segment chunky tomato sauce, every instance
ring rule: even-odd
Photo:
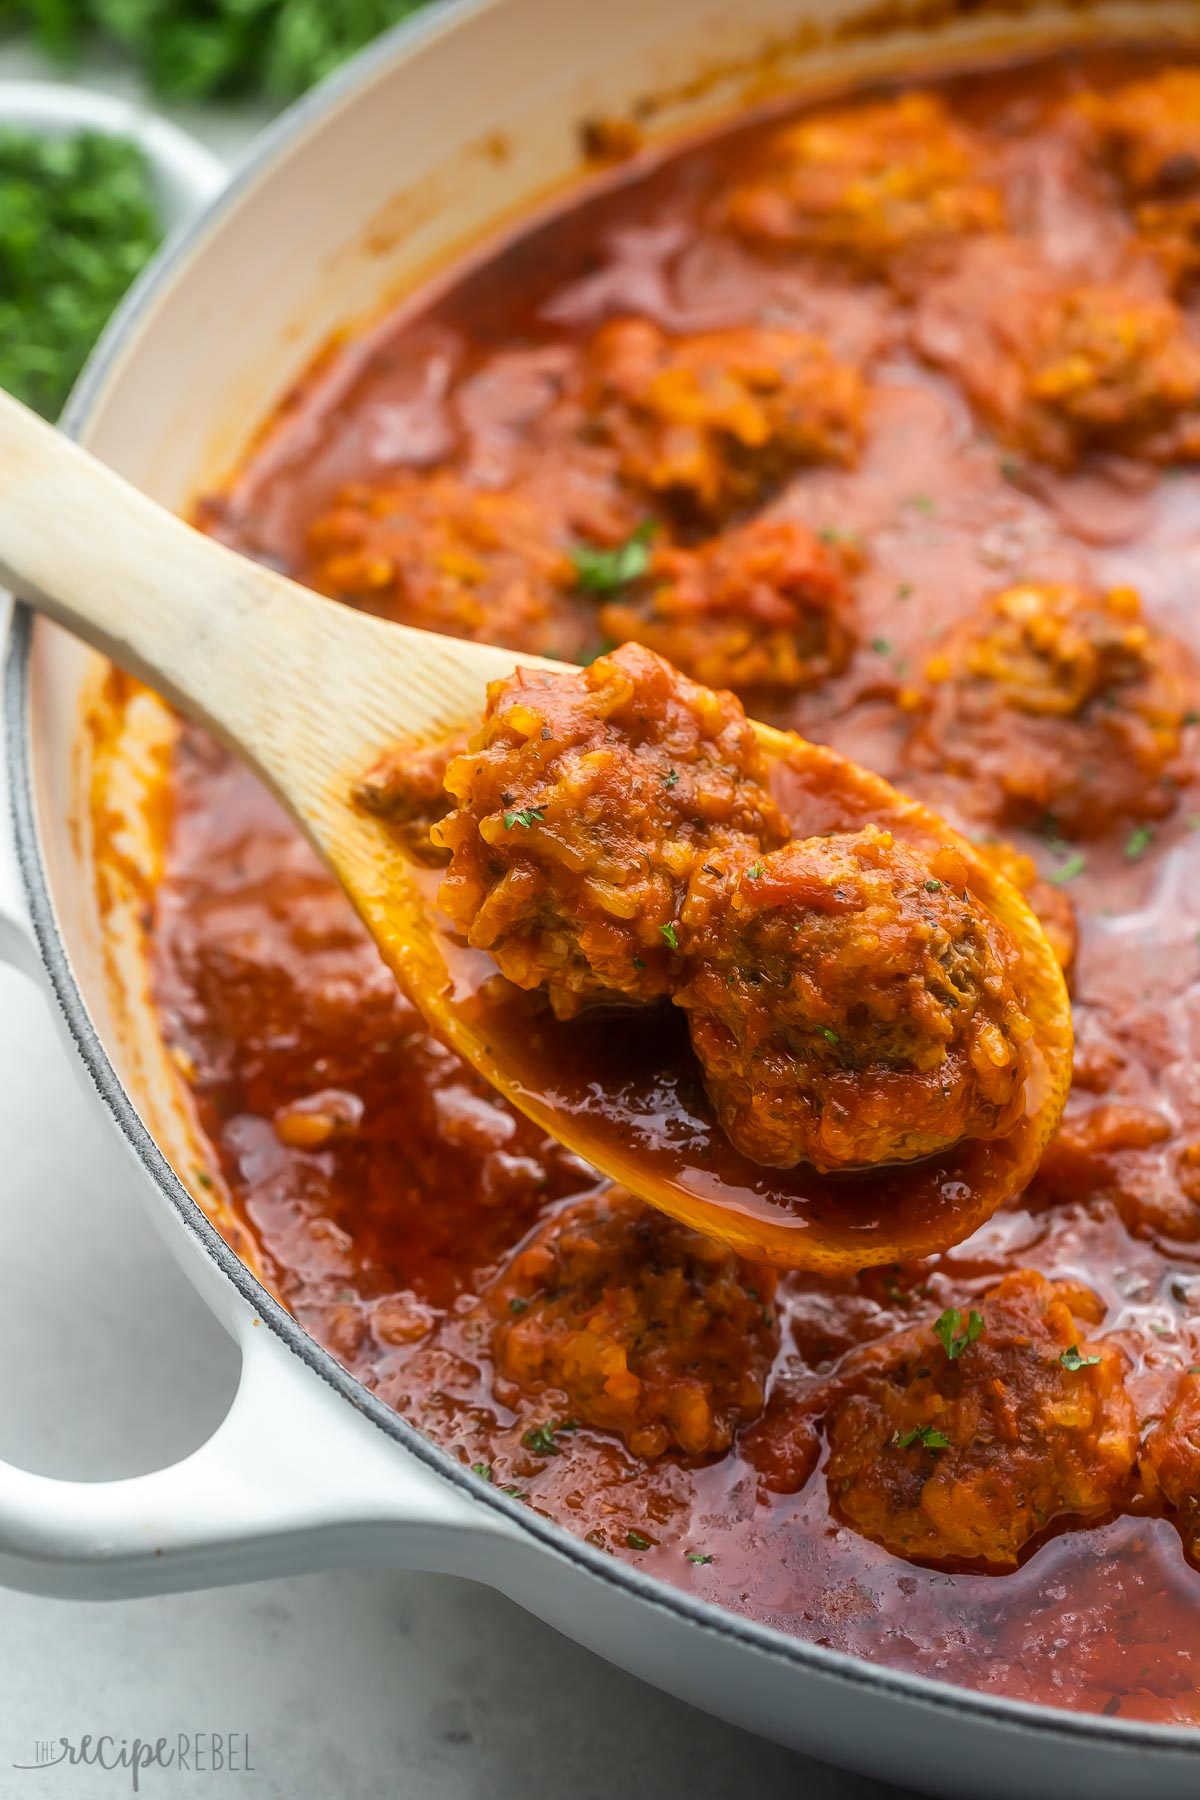
[[[1200,1120],[1200,786],[1191,786],[1200,569],[1198,303],[1188,259],[1200,172],[1200,117],[1169,97],[1141,112],[1183,139],[1161,154],[1137,129],[1079,103],[1186,63],[1127,49],[925,83],[966,136],[959,169],[898,210],[846,199],[850,177],[813,197],[772,165],[778,115],[654,162],[633,161],[327,362],[291,401],[246,471],[203,509],[210,530],[335,595],[409,620],[583,661],[605,648],[604,607],[636,634],[650,611],[635,549],[614,597],[578,580],[580,544],[612,553],[649,517],[680,557],[760,515],[796,520],[847,561],[810,604],[837,616],[814,646],[759,586],[742,694],[752,711],[856,757],[983,839],[1014,844],[1065,958],[1075,931],[1076,1076],[1065,1122],[1033,1186],[950,1254],[837,1282],[753,1272],[655,1226],[511,1110],[426,1033],[336,888],[266,793],[196,728],[181,728],[170,779],[171,827],[151,931],[156,1002],[238,1221],[287,1306],[354,1374],[471,1468],[619,1558],[795,1635],[973,1688],[1137,1719],[1196,1720],[1200,1577],[1188,1558],[1200,1485]],[[858,447],[806,445],[764,469],[728,440],[684,445],[684,506],[654,484],[679,443],[622,447],[563,412],[597,329],[634,315],[675,338],[755,328],[816,335],[866,382]],[[984,682],[983,652],[954,648],[998,593],[1117,592],[1097,651],[1097,611],[1038,614],[1055,670],[1093,652],[1120,667],[1085,742],[1076,701],[1030,697],[983,720],[956,711],[940,681]],[[548,1352],[574,1280],[629,1309],[635,1357],[654,1336],[636,1429],[607,1371],[607,1337]],[[1017,1417],[988,1441],[982,1477],[951,1438],[983,1377],[1046,1421],[1040,1467]],[[880,1511],[915,1508],[937,1469],[961,1471],[943,1524],[924,1524],[901,1556]],[[882,1439],[871,1401],[838,1399],[877,1352],[907,1381]],[[696,610],[686,599],[653,620],[656,647],[680,660]],[[997,1304],[983,1298],[1020,1270],[1058,1282],[1070,1308],[1029,1277]],[[961,1313],[954,1358],[928,1327],[951,1306]],[[1034,1521],[1013,1533],[1012,1515],[1042,1485]],[[1127,731],[1106,738],[1105,704]]]

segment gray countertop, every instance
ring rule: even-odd
[[[496,1594],[457,1580],[418,1574],[355,1572],[273,1581],[243,1588],[123,1603],[72,1604],[0,1592],[0,1794],[99,1799],[131,1792],[128,1771],[64,1768],[17,1774],[12,1765],[34,1761],[36,1741],[89,1733],[149,1739],[182,1731],[247,1733],[252,1772],[211,1774],[147,1771],[141,1793],[245,1796],[247,1800],[565,1800],[638,1800],[684,1793],[697,1800],[741,1794],[863,1800],[886,1791],[810,1763],[707,1718],[600,1662]],[[16,974],[0,971],[0,1349],[9,1374],[0,1391],[0,1455],[42,1473],[91,1480],[138,1473],[175,1460],[207,1437],[233,1395],[236,1355],[166,1252],[136,1191],[137,1177],[115,1137],[85,1102],[42,995]],[[243,108],[183,110],[173,116],[224,155],[235,153],[267,115]],[[0,48],[0,77],[62,77],[32,53]],[[138,89],[116,63],[90,61],[81,73],[92,85],[127,96]]]

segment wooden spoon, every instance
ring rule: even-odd
[[[969,863],[972,893],[1004,923],[1023,951],[1028,1009],[1036,1027],[1025,1114],[1007,1138],[965,1142],[943,1156],[854,1176],[763,1169],[740,1156],[712,1121],[679,1036],[621,1022],[557,1024],[496,978],[490,963],[458,942],[434,904],[438,875],[409,861],[386,826],[352,803],[353,786],[388,744],[434,742],[481,717],[488,681],[513,673],[515,653],[392,624],[332,603],[221,546],[175,518],[12,399],[0,393],[0,579],[21,597],[152,686],[246,760],[285,804],[343,884],[385,959],[437,1033],[523,1111],[591,1164],[665,1211],[752,1258],[834,1274],[925,1255],[959,1241],[1028,1181],[1063,1108],[1073,1047],[1069,1006],[1060,968],[1026,902],[990,863],[935,815],[829,749],[759,726],[778,796],[798,836],[875,822],[924,849],[954,843]],[[522,666],[560,669],[561,664],[522,656]]]

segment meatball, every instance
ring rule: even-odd
[[[1091,284],[1055,277],[1014,246],[998,245],[964,262],[956,278],[931,288],[918,313],[916,335],[921,351],[955,375],[990,428],[1018,450],[1066,471],[1091,454],[1124,456],[1162,463],[1200,455],[1200,351],[1177,304],[1133,279]]]
[[[1200,271],[1200,69],[1170,68],[1146,80],[1132,82],[1107,95],[1089,94],[1077,101],[1078,110],[1093,135],[1097,154],[1111,168],[1132,211],[1137,234],[1161,263],[1175,287],[1188,287]]]
[[[585,647],[590,634],[586,609],[572,596],[576,577],[566,522],[519,490],[495,491],[475,486],[455,472],[395,473],[377,485],[359,484],[343,489],[335,505],[311,524],[307,542],[309,563],[301,578],[320,591],[416,627],[535,653],[568,657]]]
[[[1142,1452],[1141,1473],[1148,1490],[1176,1514],[1176,1522],[1188,1554],[1194,1559],[1200,1556],[1200,1370],[1192,1368],[1182,1374],[1164,1416],[1147,1438]]]
[[[654,550],[645,581],[601,608],[600,628],[613,641],[635,640],[647,645],[700,682],[741,692],[767,690],[783,693],[813,686],[846,667],[852,645],[853,598],[849,575],[856,559],[839,545],[826,543],[797,521],[761,518],[693,550],[669,546]]]
[[[408,852],[422,862],[434,866],[446,860],[446,852],[434,846],[430,836],[433,825],[445,817],[453,803],[443,784],[449,763],[466,748],[466,737],[461,734],[440,743],[425,746],[403,741],[389,747],[356,786],[352,797],[363,809],[384,821]]]
[[[1009,842],[993,840],[984,843],[981,847],[985,855],[1026,899],[1070,984],[1078,945],[1078,927],[1074,905],[1063,889],[1040,876],[1035,861]]]
[[[1103,1316],[1102,1304],[1087,1290],[1023,1271],[1008,1275],[979,1303],[978,1312],[912,1328],[868,1347],[847,1374],[848,1390],[829,1415],[827,1479],[834,1506],[853,1528],[895,1554],[927,1562],[1012,1566],[1025,1545],[1057,1517],[1101,1515],[1120,1503],[1130,1483],[1138,1447],[1137,1417],[1124,1385],[1127,1358],[1117,1347],[1085,1341],[1085,1330]]]
[[[949,846],[926,857],[872,826],[859,832],[795,841],[752,862],[744,859],[735,877],[691,898],[693,958],[674,1000],[687,1011],[692,1042],[722,1126],[735,1145],[756,1162],[783,1168],[805,1161],[824,1171],[915,1159],[972,1137],[995,1137],[1010,1128],[1021,1111],[1031,1028],[1013,984],[1020,955],[1006,931],[971,899],[963,857]]]
[[[583,399],[591,430],[615,450],[623,478],[635,488],[711,521],[758,501],[802,464],[823,461],[852,462],[861,438],[866,389],[858,370],[835,361],[821,339],[784,329],[739,328],[672,339],[649,321],[627,317],[605,325],[589,347]]]
[[[520,1411],[531,1398],[583,1425],[618,1434],[636,1456],[657,1456],[672,1449],[697,1457],[727,1450],[737,1427],[762,1412],[767,1377],[778,1345],[773,1271],[740,1260],[728,1249],[660,1214],[620,1188],[611,1188],[598,1197],[573,1204],[548,1221],[519,1252],[489,1295],[498,1399]]]
[[[902,697],[920,715],[909,751],[916,764],[944,769],[973,782],[984,815],[1012,823],[1039,824],[1048,818],[1068,837],[1100,837],[1121,821],[1160,819],[1172,808],[1183,770],[1174,766],[1195,695],[1184,648],[1149,627],[1134,589],[1095,592],[1068,585],[1028,584],[1003,590],[951,633],[928,662],[923,687]]]
[[[783,130],[771,139],[760,172],[732,192],[727,209],[728,222],[738,233],[756,240],[839,257],[869,274],[884,274],[902,253],[937,251],[968,235],[999,230],[1005,221],[1002,195],[981,171],[981,151],[973,135],[950,118],[942,102],[931,94],[915,92],[875,105],[819,114]]]
[[[695,685],[648,649],[631,644],[575,673],[522,672],[490,686],[485,720],[466,752],[450,763],[445,783],[458,806],[432,833],[453,854],[439,900],[470,944],[490,952],[503,973],[520,988],[545,987],[558,1016],[570,1017],[589,1001],[650,1001],[668,992],[685,945],[684,898],[697,865],[785,841],[787,826],[767,790],[765,760],[738,701]]]

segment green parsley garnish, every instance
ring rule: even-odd
[[[926,891],[933,893],[939,892],[942,887],[941,881],[935,878],[928,878],[924,884]]]
[[[149,170],[141,150],[133,142],[89,131],[57,138],[17,129],[0,129],[0,385],[49,419],[57,418],[78,372],[118,301],[153,253],[161,235]]]
[[[632,1549],[642,1551],[648,1550],[652,1547],[651,1541],[638,1531],[631,1529],[626,1533],[626,1544]]]
[[[548,1421],[538,1426],[529,1428],[522,1436],[522,1443],[536,1454],[546,1456],[556,1453],[558,1448],[557,1439],[558,1434],[572,1432],[578,1429],[577,1423],[571,1419],[560,1421]]]
[[[825,1039],[832,1044],[838,1044],[841,1040],[839,1034],[831,1028],[822,1026],[821,1031]]]
[[[600,548],[590,545],[577,545],[571,553],[575,568],[577,586],[587,592],[606,593],[615,591],[644,576],[650,565],[650,542],[657,529],[656,521],[648,520],[638,527],[624,543],[614,548]]]
[[[492,1473],[491,1464],[484,1462],[476,1462],[471,1465],[471,1471],[482,1479],[490,1482],[492,1479]]]
[[[691,1563],[699,1565],[704,1565],[712,1563],[715,1557],[710,1553],[704,1553],[696,1551],[686,1551],[686,1559]]]
[[[984,1332],[985,1324],[983,1317],[975,1310],[970,1311],[964,1328],[963,1316],[957,1308],[947,1308],[934,1324],[934,1331],[946,1353],[949,1360],[955,1361],[969,1345],[977,1340]]]
[[[533,823],[543,821],[545,814],[544,806],[523,808],[513,811],[506,811],[503,816],[504,829],[510,830],[517,826],[529,829]]]
[[[674,787],[678,782],[680,778],[678,773],[675,769],[671,769],[663,778],[664,785],[669,789]]]
[[[1082,1355],[1076,1344],[1061,1353],[1059,1360],[1064,1368],[1071,1372],[1075,1372],[1085,1367],[1101,1363],[1101,1358],[1099,1354],[1087,1356]]]
[[[896,1447],[906,1448],[918,1445],[933,1451],[939,1451],[949,1447],[950,1441],[946,1434],[931,1426],[926,1425],[913,1428],[903,1433],[896,1433],[891,1440]]]
[[[1046,878],[1051,884],[1062,885],[1082,874],[1086,868],[1086,858],[1082,852],[1076,852],[1057,869],[1049,872]]]
[[[1127,860],[1136,861],[1142,856],[1154,841],[1154,830],[1148,825],[1139,825],[1129,834],[1124,847],[1124,853]]]
[[[764,866],[761,861],[757,861],[746,870],[747,879],[754,880],[760,879],[764,871]]]
[[[871,640],[871,648],[877,655],[886,656],[890,654],[893,647],[889,640],[881,637]]]
[[[509,1309],[511,1313],[518,1314],[527,1309],[529,1305],[529,1301],[518,1296],[512,1296],[509,1302]]]
[[[159,94],[187,101],[261,90],[284,101],[304,91],[384,30],[419,8],[421,0],[246,0],[23,0],[4,9],[4,20],[28,21],[44,51],[59,59],[72,59],[93,31],[135,59]]]
[[[213,1178],[207,1171],[198,1167],[194,1171],[195,1180],[204,1190],[212,1190],[215,1185]]]
[[[678,940],[674,925],[669,923],[659,927],[659,932],[672,950],[678,949]]]

